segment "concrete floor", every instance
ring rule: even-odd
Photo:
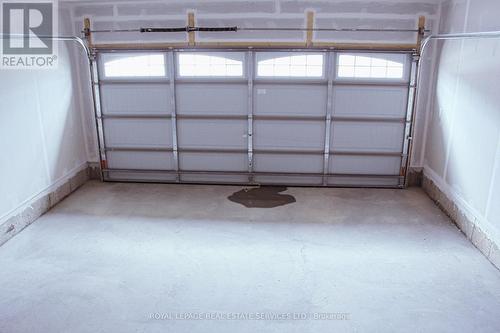
[[[246,208],[225,198],[242,188],[225,186],[117,184],[90,182],[0,248],[0,332],[274,332],[500,332],[500,273],[469,242],[420,189],[388,190],[290,188],[285,193],[295,196],[295,203],[275,208]],[[211,316],[232,316],[230,320],[185,320],[181,317],[209,312]],[[258,320],[263,315],[300,316],[297,320]],[[313,320],[316,313],[330,313],[330,320]],[[241,316],[253,316],[251,320],[242,320]],[[302,321],[304,315],[313,317]]]

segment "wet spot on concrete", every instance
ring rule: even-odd
[[[228,197],[230,201],[241,204],[248,208],[272,208],[296,202],[295,198],[292,195],[279,193],[286,191],[288,187],[268,186],[262,186],[262,187],[247,189],[243,189],[234,193]]]

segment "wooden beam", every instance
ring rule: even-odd
[[[305,42],[198,42],[195,46],[185,43],[127,43],[93,44],[94,49],[111,49],[154,50],[177,49],[185,48],[200,49],[220,48],[249,49],[257,48],[258,49],[284,49],[288,48],[305,49]],[[416,50],[416,44],[378,43],[347,43],[317,42],[312,44],[310,48],[315,49],[330,49],[353,50],[368,50],[391,51],[406,51],[411,52]]]
[[[243,49],[260,48],[304,48],[305,45],[304,42],[239,42],[200,42],[196,45],[202,48],[239,48]]]
[[[99,44],[95,44],[92,46],[96,49],[105,49],[128,50],[126,49],[135,50],[161,50],[179,48],[190,48],[189,44],[186,42],[180,42],[178,43],[115,43]]]
[[[306,25],[307,29],[306,36],[306,47],[311,47],[313,44],[313,30],[312,30],[314,27],[314,12],[310,11],[308,11],[307,14],[307,21]]]
[[[196,43],[195,38],[195,33],[194,31],[190,31],[189,33],[188,31],[188,42],[189,46],[195,46]],[[188,27],[195,27],[195,21],[194,12],[188,12]]]
[[[425,16],[420,16],[419,19],[418,23],[418,27],[417,46],[416,44],[417,52],[420,54],[422,40],[423,40],[425,33],[425,24],[426,20]]]
[[[92,42],[91,27],[90,19],[88,18],[84,18],[84,31],[85,37],[88,43],[89,48],[93,47],[92,46]]]
[[[356,50],[363,50],[386,51],[416,51],[416,45],[414,44],[383,43],[346,43],[324,42],[313,42],[313,48],[326,49]]]

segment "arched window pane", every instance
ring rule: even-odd
[[[144,54],[142,55],[109,55],[104,58],[104,75],[109,78],[118,77],[166,77],[165,60],[165,56],[162,54]]]
[[[276,53],[268,53],[262,52],[257,54],[257,77],[312,77],[321,78],[324,74],[323,66],[324,58],[323,54],[310,54],[288,55],[284,55]]]
[[[396,55],[372,54],[368,55],[364,54],[341,54],[338,56],[337,67],[337,77],[342,78],[355,78],[378,79],[402,79],[404,75],[405,55]],[[388,58],[398,58],[399,62]]]
[[[178,56],[179,77],[243,77],[243,63],[244,53],[228,53],[224,54],[220,53],[215,54],[199,53],[180,53]]]

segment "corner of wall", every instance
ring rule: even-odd
[[[496,268],[500,270],[500,242],[487,231],[483,229],[480,225],[478,218],[459,203],[449,194],[449,190],[444,188],[444,185],[440,184],[432,174],[425,170],[423,174],[422,187],[427,194],[436,204],[456,225],[461,231],[472,243]]]
[[[0,221],[0,246],[1,246],[28,226],[37,220],[41,216],[52,208],[91,179],[100,179],[99,172],[99,167],[91,163],[87,163],[77,168],[61,179],[52,186],[24,203],[23,206],[5,218],[3,223]]]
[[[407,179],[407,185],[410,187],[422,187],[423,175],[423,168],[421,167],[410,167],[408,171]]]

